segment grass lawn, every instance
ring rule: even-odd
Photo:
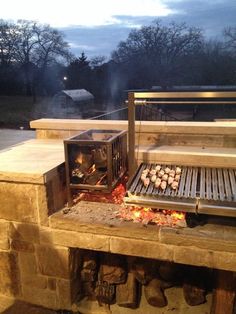
[[[40,118],[47,117],[48,108],[50,107],[51,98],[38,98],[35,104],[32,97],[20,96],[0,96],[0,127],[17,128],[22,126],[27,129],[29,126],[29,121]]]

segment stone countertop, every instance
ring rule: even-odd
[[[0,180],[3,181],[18,182],[31,183],[35,183],[44,184],[50,176],[55,169],[65,161],[64,155],[63,140],[46,140],[32,139],[10,147],[0,151]]]
[[[50,225],[52,232],[52,241],[57,244],[66,245],[72,247],[105,251],[113,253],[146,257],[172,261],[179,263],[202,266],[220,269],[236,271],[236,219],[215,218],[211,218],[207,224],[193,228],[161,227],[153,225],[144,225],[127,221],[121,221],[114,213],[119,210],[119,205],[87,202],[82,201],[67,213],[61,211],[54,214],[50,217]]]
[[[141,127],[139,121],[136,121],[136,127],[137,131],[142,132],[150,132],[180,134],[186,133],[187,134],[214,134],[235,135],[236,125],[236,121],[229,122],[229,121],[210,122],[168,121],[143,121]],[[39,119],[30,122],[30,127],[35,129],[72,130],[86,130],[95,127],[95,123],[97,129],[118,129],[127,130],[128,126],[128,121],[120,120],[95,120],[73,119]]]

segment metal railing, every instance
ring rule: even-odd
[[[89,118],[87,119],[92,120],[127,120],[128,116],[128,108],[126,105],[126,107],[119,109],[115,110],[102,114]]]
[[[178,119],[172,114],[165,109],[158,106],[152,106],[152,107],[144,105],[144,107],[138,107],[136,111],[136,118],[137,120],[156,121],[180,121],[180,119]],[[128,108],[126,105],[126,107],[119,109],[115,110],[102,114],[92,117],[87,118],[87,119],[92,120],[128,120]],[[145,110],[142,109],[145,108]]]

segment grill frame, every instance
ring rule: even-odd
[[[121,178],[123,177],[127,170],[127,131],[114,129],[110,130],[102,129],[89,129],[81,133],[70,138],[64,140],[65,165],[66,171],[66,179],[68,202],[70,206],[73,204],[72,195],[72,191],[76,190],[80,192],[95,191],[102,191],[107,193],[111,192]],[[72,180],[71,172],[76,165],[72,157],[72,152],[82,152],[84,149],[95,150],[102,147],[106,147],[106,171],[107,183],[96,185],[97,184],[78,183],[73,183]],[[102,137],[107,134],[112,135],[107,139],[99,139],[99,137],[104,138]],[[98,136],[98,139],[93,139],[93,134]]]
[[[125,203],[128,204],[153,207],[167,209],[179,210],[189,212],[201,213],[214,215],[236,217],[236,169],[228,168],[192,167],[190,166],[181,166],[182,172],[179,184],[179,187],[177,191],[171,191],[169,186],[164,192],[155,188],[153,182],[145,189],[140,178],[143,169],[155,167],[158,163],[141,163],[135,174],[131,180],[127,188],[127,193],[125,199]],[[172,169],[177,167],[174,165],[168,165]],[[164,168],[167,165],[160,165]]]

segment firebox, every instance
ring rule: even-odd
[[[127,165],[127,132],[119,130],[106,130],[90,129],[64,141],[66,168],[68,199],[70,204],[72,200],[72,190],[91,191],[97,191],[110,192],[115,186],[119,180],[124,174],[126,171]]]

